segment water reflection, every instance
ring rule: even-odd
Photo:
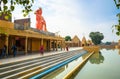
[[[40,79],[49,79],[47,78],[52,79],[56,79],[57,75],[63,72],[67,67],[68,66],[64,66],[60,68],[45,76]]]
[[[99,52],[95,52],[90,58],[89,60],[91,64],[98,64],[103,63],[104,59],[104,57],[100,51]]]
[[[115,50],[113,49],[109,50],[104,48],[98,52],[95,52],[84,66],[81,70],[77,70],[80,71],[75,73],[77,74],[70,79],[119,79],[120,77],[119,72],[120,74],[120,67],[119,69],[120,63],[120,49],[115,49]],[[70,63],[64,66],[53,72],[49,74],[43,78],[41,79],[61,79],[68,73],[79,63],[89,55],[91,53],[88,53]],[[114,73],[116,74],[113,74]]]
[[[102,49],[111,50],[115,50],[116,49],[115,46],[110,45],[106,45],[104,46],[100,46],[102,51]]]
[[[120,49],[118,50],[119,49],[112,50],[114,49],[108,50],[104,48],[101,50],[100,51],[102,52],[96,53],[89,59],[89,63],[88,61],[87,63],[78,74],[74,79],[120,79]]]
[[[76,67],[77,64],[81,62],[82,62],[82,57],[79,58],[73,61],[68,64],[66,64],[66,65],[61,67],[58,69],[57,69],[54,71],[48,74],[41,78],[42,79],[61,79],[66,75],[75,67]]]
[[[104,57],[101,52],[100,50],[99,52],[95,52],[89,59],[89,62],[92,64],[98,64],[103,63],[105,58]],[[83,54],[82,59],[85,59],[89,54],[90,53],[84,55]]]
[[[106,51],[109,50],[114,50],[112,51],[118,50],[118,54],[120,55],[120,48],[116,47],[113,47],[109,48],[111,47],[107,47],[105,48],[101,48],[101,50],[105,49]]]

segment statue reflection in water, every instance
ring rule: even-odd
[[[98,64],[103,63],[104,59],[104,57],[100,51],[98,53],[96,52],[91,56],[89,60],[91,64]]]

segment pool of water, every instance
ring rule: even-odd
[[[64,66],[58,69],[47,75],[40,79],[62,79],[66,74],[67,76],[67,73],[71,71],[78,63],[82,62],[83,58],[82,60],[82,57],[79,57],[79,58],[73,61],[68,64],[67,64]]]
[[[100,49],[100,52],[95,54],[90,58],[86,64],[79,72],[75,77],[74,79],[120,79],[120,50],[117,49],[113,50],[102,49],[101,51]]]
[[[91,56],[87,62],[83,67],[72,79],[120,79],[120,50],[116,49],[112,50],[112,49],[109,50],[105,49],[101,49],[100,52],[96,53]],[[68,64],[58,69],[42,78],[43,79],[60,79],[65,78],[63,77],[72,70],[73,70],[74,67],[78,64],[82,62],[82,60],[86,58],[89,54],[90,53],[88,53],[84,55],[76,60],[75,60]]]

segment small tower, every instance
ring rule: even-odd
[[[85,36],[82,38],[81,46],[87,46],[87,42]]]

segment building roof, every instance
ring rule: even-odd
[[[77,35],[75,35],[72,40],[73,43],[77,43],[81,41],[80,40]]]
[[[83,36],[82,41],[81,40],[82,44],[87,44],[87,42],[85,36]]]

